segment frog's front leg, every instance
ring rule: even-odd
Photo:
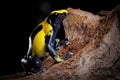
[[[66,57],[64,58],[62,58],[59,56],[54,48],[52,41],[53,39],[52,40],[54,33],[53,35],[53,31],[50,32],[52,33],[48,36],[46,36],[46,38],[47,50],[52,58],[57,62],[61,62],[68,59],[72,57],[74,55],[72,53],[68,53]]]

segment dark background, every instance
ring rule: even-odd
[[[95,0],[34,0],[30,1],[28,0],[24,0],[8,1],[4,0],[4,1],[1,7],[1,27],[1,36],[0,40],[1,44],[0,61],[0,75],[6,74],[10,74],[18,72],[23,70],[21,66],[20,61],[21,57],[26,53],[28,46],[28,37],[33,28],[48,15],[50,11],[57,9],[65,9],[69,7],[75,8],[79,8],[86,11],[89,11],[95,14],[100,11],[103,10],[108,11],[112,9],[117,5],[119,4],[118,0],[105,0],[109,2],[107,2]]]

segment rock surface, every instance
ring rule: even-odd
[[[24,76],[24,72],[17,73],[12,75],[4,76],[0,77],[0,80],[120,80],[120,22],[120,4],[110,11],[102,11],[97,14],[93,14],[89,12],[79,9],[68,8],[68,14],[65,19],[64,18],[63,24],[65,31],[65,35],[70,38],[69,42],[71,43],[66,47],[64,45],[60,47],[60,48],[58,51],[59,55],[63,57],[70,51],[70,52],[74,53],[73,57],[70,59],[60,63],[54,64],[54,61],[50,56],[46,58],[43,62],[43,66],[47,69],[45,71],[41,73],[39,72],[34,75],[32,75]]]

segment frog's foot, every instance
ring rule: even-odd
[[[67,56],[64,58],[62,59],[66,60],[72,57],[73,55],[73,53],[72,52],[68,52]]]
[[[69,41],[70,39],[71,38],[67,37],[63,40],[61,40],[60,45],[64,45],[67,46],[71,43]]]
[[[70,37],[65,37],[65,40],[68,41],[70,40]]]
[[[71,52],[69,52],[66,57],[62,59],[62,58],[59,57],[61,56],[56,56],[54,57],[57,63],[67,60],[73,56],[73,53]]]
[[[55,50],[59,50],[61,45],[60,43],[57,43],[55,47]],[[71,43],[68,41],[66,41],[62,44],[66,47]]]
[[[40,72],[44,72],[45,70],[46,69],[42,66],[38,69],[36,69]]]
[[[65,41],[64,45],[67,46],[71,43],[69,41]]]
[[[55,56],[54,58],[57,63],[64,61],[64,59],[61,59],[60,56]]]
[[[25,75],[35,75],[35,73],[30,71],[25,73],[27,74]]]
[[[34,68],[30,68],[32,69],[28,71],[26,71],[26,75],[35,75],[35,73],[40,72],[41,72],[41,73],[45,71],[45,68],[43,67],[38,68],[40,69],[36,68],[38,69]]]
[[[56,44],[55,50],[59,50],[60,48],[60,43]]]

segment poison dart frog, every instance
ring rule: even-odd
[[[48,52],[49,54],[55,61],[56,62],[58,63],[66,60],[72,57],[73,55],[73,53],[69,52],[66,56],[65,58],[61,58],[56,51],[56,49],[54,49],[59,47],[59,43],[60,43],[59,39],[56,38],[57,33],[59,30],[61,26],[60,25],[65,17],[66,17],[67,11],[68,10],[62,9],[60,10],[55,10],[53,11],[39,24],[38,25],[31,33],[29,37],[29,44],[27,54],[21,59],[21,63],[25,69],[27,73],[28,72],[34,72],[34,70],[39,71],[43,70],[43,68],[41,64],[42,62],[42,58],[44,58],[47,54]],[[58,45],[57,46],[57,47],[54,46]]]

